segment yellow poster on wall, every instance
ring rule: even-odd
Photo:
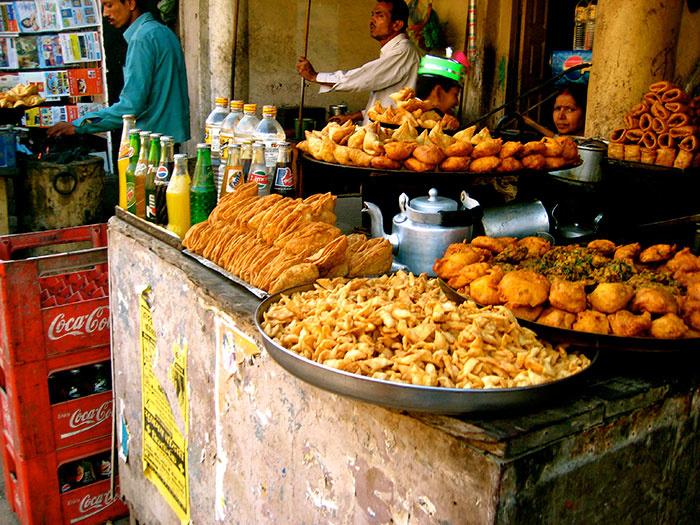
[[[174,361],[169,370],[169,375],[174,385],[177,398],[177,404],[184,422],[184,430],[179,428],[171,405],[165,392],[154,371],[156,356],[156,338],[151,309],[150,296],[151,290],[149,286],[139,296],[140,324],[140,343],[142,370],[142,454],[144,474],[157,488],[177,515],[183,524],[188,523],[190,518],[187,447],[188,403],[186,387],[187,383],[187,344],[174,345],[173,352]]]

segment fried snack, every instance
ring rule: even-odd
[[[523,148],[522,142],[516,141],[508,141],[502,144],[498,157],[502,159],[519,156]]]
[[[578,313],[576,320],[572,326],[573,329],[579,331],[603,334],[610,334],[610,326],[606,315],[600,312],[591,310],[586,310],[586,311]]]
[[[668,167],[672,167],[675,160],[676,154],[676,150],[671,148],[660,147],[658,151],[655,164],[658,165]]]
[[[643,95],[642,98],[644,102],[653,108],[654,103],[655,104],[661,104],[661,100],[657,94],[652,92],[648,92]]]
[[[670,102],[664,104],[665,107],[672,115],[677,113],[688,114],[689,106],[683,103],[677,102]]]
[[[484,127],[476,134],[472,136],[470,140],[473,145],[477,145],[484,141],[493,140],[491,136],[490,132],[487,127]],[[455,138],[459,138],[455,136]]]
[[[571,329],[576,319],[576,314],[553,307],[545,308],[536,320],[538,323],[553,327],[565,329]]]
[[[700,300],[688,298],[683,302],[681,309],[683,315],[683,319],[688,326],[696,330],[700,330]]]
[[[658,146],[657,141],[657,137],[655,133],[650,131],[645,131],[642,138],[640,142],[642,149],[642,155],[644,149],[655,150]]]
[[[516,245],[525,247],[527,250],[527,257],[540,257],[551,249],[551,242],[543,237],[529,236],[517,240]]]
[[[610,143],[624,143],[625,139],[626,128],[616,128],[611,132],[610,137]]]
[[[666,267],[672,272],[700,272],[700,256],[693,255],[689,248],[685,247],[679,251],[666,263]]]
[[[649,87],[650,91],[655,93],[659,96],[669,89],[675,87],[668,81],[660,81],[652,83]]]
[[[337,144],[347,144],[349,138],[355,131],[355,126],[351,120],[349,120],[344,123],[333,130],[333,132],[329,134],[332,140]]]
[[[565,159],[569,161],[578,159],[578,147],[575,141],[570,137],[566,136],[556,137],[557,142],[559,142],[562,147],[562,151],[561,156]]]
[[[473,150],[471,142],[460,140],[456,140],[445,149],[444,148],[444,152],[447,157],[469,157]]]
[[[428,164],[421,161],[414,157],[410,157],[404,161],[404,167],[412,171],[421,172],[435,171],[436,165],[432,164]]]
[[[431,143],[432,144],[424,144],[416,147],[413,152],[413,157],[414,157],[421,162],[427,165],[438,165],[445,157],[445,155],[439,147]]]
[[[348,140],[347,145],[349,148],[361,150],[363,146],[364,140],[367,130],[363,127],[358,127],[353,134],[351,134]]]
[[[656,147],[652,148],[642,147],[640,150],[640,162],[647,164],[654,164],[656,160],[657,152]]]
[[[498,156],[502,147],[502,143],[500,139],[495,140],[490,138],[482,141],[475,146],[473,150],[471,155],[472,159],[478,159],[484,157]]]
[[[516,270],[507,273],[499,283],[499,292],[503,303],[510,303],[516,306],[527,306],[534,307],[542,304],[549,298],[550,282],[542,275],[530,270]]]
[[[433,271],[440,277],[447,280],[457,275],[467,266],[484,261],[491,256],[488,251],[469,245],[462,243],[453,243],[448,248],[442,258],[436,260],[433,265]]]
[[[343,279],[321,280],[309,291],[282,297],[265,312],[262,327],[277,343],[305,357],[329,367],[378,379],[418,385],[458,388],[501,388],[537,384],[577,373],[590,364],[589,360],[539,342],[532,331],[519,327],[511,313],[503,307],[480,309],[469,300],[458,305],[449,301],[434,280],[399,272],[393,276],[349,281]]]
[[[415,142],[397,141],[389,142],[384,144],[385,153],[388,158],[397,161],[402,161],[410,157],[417,145]]]
[[[641,152],[639,144],[624,144],[624,160],[626,161],[641,162]]]
[[[680,150],[677,155],[674,161],[673,166],[674,168],[683,169],[689,168],[691,166],[693,159],[693,153],[684,150]]]
[[[397,170],[401,168],[402,164],[397,160],[393,160],[387,156],[377,156],[372,158],[370,164],[373,168],[385,170]]]
[[[300,263],[289,268],[282,272],[274,281],[270,287],[269,293],[274,294],[290,288],[312,283],[319,277],[319,272],[317,266],[311,263]]]
[[[648,312],[651,314],[662,314],[671,313],[676,314],[679,310],[677,301],[674,295],[670,291],[665,288],[659,287],[642,287],[637,290],[631,305],[631,310],[637,312]]]
[[[683,126],[674,127],[669,129],[669,135],[673,138],[679,140],[685,137],[694,135],[698,133],[698,127],[689,125],[685,125]]]
[[[597,240],[590,241],[587,245],[587,247],[600,253],[607,256],[612,256],[616,249],[615,243],[609,240],[605,239],[595,239]]]
[[[629,126],[630,129],[638,127],[645,132],[650,130],[652,125],[652,119],[653,119],[652,115],[648,113],[643,113],[639,118],[638,122],[636,126]]]
[[[614,282],[604,282],[597,285],[595,289],[588,295],[588,299],[593,309],[608,314],[614,313],[625,308],[635,294],[634,290],[629,284]]]
[[[443,129],[451,131],[456,130],[460,127],[460,123],[457,118],[450,114],[445,113],[439,123]]]
[[[652,120],[651,129],[655,134],[659,135],[668,132],[668,125],[666,121],[655,117]]]
[[[661,339],[677,339],[685,337],[688,331],[688,328],[680,317],[674,313],[667,313],[661,317],[653,320],[651,323],[650,331],[652,336]]]
[[[640,315],[636,315],[627,310],[621,310],[612,314],[608,315],[608,320],[613,334],[618,336],[631,337],[639,337],[645,335],[649,330],[651,326],[651,317],[649,313],[645,312]]]
[[[667,121],[670,116],[670,113],[665,107],[661,101],[655,101],[651,106],[651,112],[652,116],[659,119],[663,121]]]
[[[672,113],[668,119],[667,122],[669,128],[676,128],[691,125],[690,118],[687,114],[683,113]]]
[[[399,142],[414,142],[418,134],[415,125],[407,121],[401,124],[391,135],[391,140]]]
[[[544,157],[558,157],[562,155],[563,149],[562,145],[554,138],[545,137],[541,140],[545,146]]]
[[[678,146],[680,150],[686,151],[692,153],[696,152],[699,148],[700,144],[700,140],[695,136],[687,136],[680,141]]]
[[[672,87],[663,92],[660,98],[664,103],[681,102],[687,100],[687,96],[680,88],[676,87]]]
[[[447,280],[447,284],[454,289],[460,289],[465,287],[475,280],[487,274],[491,267],[489,263],[483,262],[475,262],[464,266],[461,268]]]
[[[567,161],[562,157],[545,157],[545,169],[552,171],[561,169],[567,165]]]
[[[663,244],[658,244],[647,247],[639,253],[639,261],[643,263],[659,263],[668,260],[673,256],[677,249],[677,245]]]
[[[472,160],[469,167],[469,170],[474,173],[489,173],[495,171],[499,167],[500,163],[500,158],[493,156],[488,157],[483,157]]]
[[[474,237],[471,241],[471,245],[475,247],[484,249],[496,254],[501,252],[508,247],[517,243],[517,239],[514,237],[493,237],[481,235]]]
[[[427,145],[432,145],[432,143],[429,138],[429,134],[427,130],[425,128],[416,138],[415,140],[418,145],[429,144]]]
[[[614,259],[617,259],[628,262],[633,263],[635,259],[641,251],[641,247],[640,243],[636,242],[618,247],[614,253]]]
[[[390,242],[386,239],[382,238],[374,238],[366,241],[356,249],[350,258],[348,276],[351,277],[384,274],[390,270],[393,259],[392,255],[393,249]]]
[[[573,313],[583,312],[586,308],[586,294],[583,282],[573,282],[557,278],[552,279],[549,295],[549,302],[554,308]],[[573,323],[574,319],[572,318],[570,325]]]
[[[457,132],[452,136],[458,141],[463,141],[470,142],[470,144],[476,130],[476,126],[474,125]]]
[[[443,150],[443,152],[451,145],[455,142],[454,138],[448,135],[443,132],[443,128],[441,123],[437,123],[432,129],[429,134],[429,138],[431,142]]]
[[[349,153],[349,160],[352,165],[362,167],[369,167],[371,164],[372,156],[367,153],[361,149],[350,148]]]
[[[521,170],[523,166],[521,161],[514,157],[508,157],[503,159],[502,159],[497,169],[498,172],[502,172],[506,173],[515,172]]]
[[[348,239],[344,234],[332,241],[312,255],[307,258],[306,262],[312,263],[317,266],[321,276],[326,275],[330,269],[337,266],[345,261],[345,257],[348,247]]]
[[[417,117],[418,122],[420,126],[427,129],[431,129],[436,126],[440,122],[442,118],[440,114],[433,110],[429,110],[422,113]]]
[[[624,144],[618,143],[614,143],[611,141],[608,145],[608,157],[612,159],[624,160]]]
[[[520,153],[521,156],[523,157],[531,155],[543,155],[546,151],[546,147],[545,143],[538,141],[532,141],[524,144]]]
[[[642,102],[632,107],[629,113],[630,115],[634,116],[639,117],[644,113],[648,112],[650,108],[650,106]]]
[[[477,303],[483,305],[498,305],[503,303],[500,295],[499,286],[504,274],[500,267],[494,266],[489,269],[486,275],[477,278],[469,284],[469,296]]]
[[[470,157],[451,156],[453,157],[448,157],[440,163],[439,167],[441,171],[451,172],[466,171],[469,167],[470,161]]]
[[[630,115],[626,115],[623,119],[625,124],[625,129],[630,129],[641,128],[640,123],[643,116],[649,114],[645,114],[640,117],[634,117]],[[649,124],[650,126],[650,121]]]
[[[659,133],[657,137],[657,144],[659,148],[668,148],[673,149],[676,143],[674,138],[673,139],[667,131],[663,133]]]
[[[523,167],[528,169],[535,170],[541,170],[545,165],[545,157],[540,154],[533,154],[531,155],[523,156],[521,160]]]
[[[384,147],[382,143],[379,138],[378,134],[372,129],[367,129],[363,142],[362,149],[364,152],[372,156],[381,155],[384,153]]]
[[[350,158],[350,152],[351,148],[343,145],[337,145],[334,149],[334,158],[337,163],[343,165],[352,165]]]
[[[445,252],[444,257],[447,257],[460,252],[474,252],[475,256],[467,263],[477,262],[490,259],[491,257],[491,251],[477,246],[472,243],[461,242],[459,243],[453,243],[449,245]]]
[[[635,144],[639,143],[643,135],[642,129],[635,128],[637,129],[630,129],[625,132],[625,138],[628,143]]]
[[[396,92],[390,94],[389,97],[398,105],[399,102],[406,101],[411,99],[415,97],[415,90],[409,87],[405,87]]]

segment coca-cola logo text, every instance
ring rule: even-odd
[[[48,338],[54,341],[69,336],[78,336],[87,335],[96,332],[105,330],[109,328],[109,306],[99,306],[88,314],[66,318],[65,313],[59,313],[51,322],[48,331]]]
[[[90,428],[97,425],[111,417],[112,413],[112,400],[105,402],[98,407],[83,412],[80,408],[74,411],[70,418],[69,423],[70,428],[76,428],[88,426]]]
[[[110,498],[110,492],[109,491],[94,496],[89,494],[85,495],[80,502],[79,507],[80,514],[84,514],[92,511],[92,514],[96,513],[95,511],[101,510],[111,504],[114,501],[114,497]]]

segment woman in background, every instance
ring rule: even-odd
[[[561,135],[575,135],[580,136],[584,135],[586,106],[586,93],[587,85],[583,84],[571,84],[562,88],[555,99],[552,118],[558,134]]]

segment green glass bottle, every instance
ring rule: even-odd
[[[190,192],[190,202],[191,222],[192,226],[208,219],[209,215],[216,205],[217,197],[216,188],[211,161],[211,145],[204,143],[197,144],[197,157],[194,175],[192,181]]]
[[[152,133],[150,136],[150,147],[148,157],[148,165],[145,183],[146,215],[146,219],[150,222],[156,223],[156,199],[155,176],[158,168],[160,157],[160,133]]]
[[[129,163],[126,172],[126,201],[127,211],[134,214],[136,213],[135,173],[138,162],[140,149],[140,144],[139,129],[132,129],[129,133],[129,149],[130,147]]]

